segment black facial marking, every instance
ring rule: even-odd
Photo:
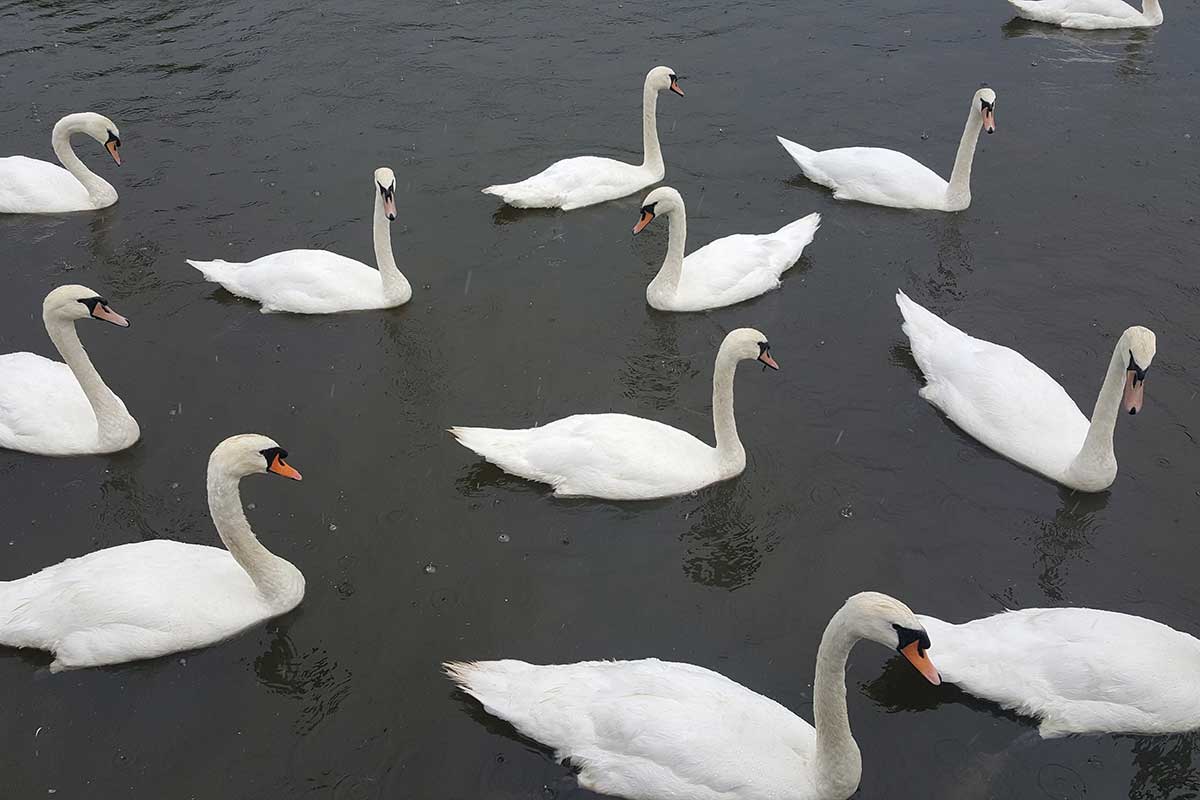
[[[931,643],[927,633],[922,630],[914,630],[893,623],[893,627],[897,632],[899,640],[897,648],[898,653],[913,642],[918,642],[918,652],[921,656],[925,656],[925,651],[931,647]]]
[[[108,302],[105,298],[98,296],[90,298],[81,299],[77,301],[85,305],[89,309],[89,314],[94,315],[96,310],[97,304],[106,308],[108,307]]]
[[[121,142],[119,137],[115,133],[108,129],[108,137],[106,141],[106,145],[109,143],[115,143],[116,147],[121,147]]]
[[[768,352],[769,352],[770,346],[768,340],[759,342],[760,353],[760,357]]]
[[[994,112],[994,103],[990,103],[981,97],[981,106],[982,110],[989,110]]]
[[[389,187],[385,187],[381,184],[376,183],[379,187],[381,195],[385,199],[391,199],[394,192],[394,184]]]
[[[289,453],[285,449],[278,447],[273,447],[260,451],[261,455],[265,458],[268,468],[273,465],[275,458],[277,457],[285,461]]]
[[[670,80],[676,83],[679,79],[678,75],[674,73],[670,74]]]
[[[1130,360],[1126,371],[1130,371],[1134,372],[1134,383],[1135,385],[1144,381],[1149,368],[1143,369],[1138,365],[1131,351],[1130,352]]]
[[[646,205],[641,208],[641,213],[646,214],[655,215],[655,207],[658,203],[653,203]]]

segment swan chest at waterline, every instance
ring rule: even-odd
[[[83,185],[68,171],[59,165],[23,156],[0,157],[0,213],[63,213],[100,208],[115,203],[117,198],[116,192],[110,185],[111,197],[104,193],[94,199]]]

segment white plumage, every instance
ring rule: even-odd
[[[1200,672],[1200,640],[1155,621],[1125,614],[1085,608],[1058,608],[1011,611],[957,625],[926,616],[919,616],[936,645],[934,651],[942,678],[971,693],[1038,720],[1042,737],[1095,733],[1165,734],[1200,729],[1200,689],[1195,678]]]
[[[76,155],[70,145],[70,136],[76,133],[84,133],[103,145],[119,166],[120,137],[118,127],[106,117],[92,112],[65,115],[53,128],[51,140],[53,150],[63,166],[23,156],[0,157],[0,213],[60,213],[100,209],[114,204],[118,198],[116,190],[106,181],[88,169]]]
[[[1020,17],[1035,21],[1053,24],[1066,28],[1090,30],[1149,27],[1160,25],[1163,21],[1163,14],[1159,0],[1143,0],[1143,9],[1139,11],[1121,0],[1008,0]]]
[[[774,233],[759,235],[737,234],[718,239],[684,256],[686,240],[686,209],[681,195],[672,187],[661,187],[649,193],[643,202],[640,221],[634,230],[635,235],[657,216],[667,214],[669,227],[669,246],[663,265],[646,290],[647,301],[653,308],[669,311],[697,311],[730,305],[755,297],[779,287],[781,274],[794,265],[807,245],[811,243],[820,224],[820,215],[814,213],[788,224]]]
[[[971,203],[970,177],[979,131],[985,128],[990,134],[994,129],[995,92],[989,88],[981,88],[974,95],[949,182],[907,155],[890,149],[867,147],[853,147],[816,151],[782,137],[776,137],[810,181],[834,190],[834,198],[900,208],[957,211],[966,209]]]
[[[1014,350],[969,336],[898,292],[896,300],[904,319],[903,331],[909,338],[913,354],[928,383],[918,393],[969,434],[1002,455],[1068,487],[1084,491],[1100,491],[1110,486],[1118,472],[1111,437],[1125,386],[1125,408],[1132,413],[1140,409],[1142,382],[1155,354],[1155,334],[1142,327],[1127,328],[1117,342],[1090,422],[1058,382]]]
[[[229,550],[168,540],[147,541],[116,546],[64,561],[18,580],[0,582],[0,645],[47,650],[55,655],[51,671],[97,666],[149,658],[214,644],[268,618],[285,613],[302,601],[305,579],[293,565],[267,551],[254,536],[242,510],[237,482],[246,475],[271,471],[299,480],[300,475],[282,460],[287,455],[268,437],[250,434],[227,438],[213,451],[208,468],[209,503],[215,526]]]

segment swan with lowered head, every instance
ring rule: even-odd
[[[130,323],[110,308],[108,300],[92,290],[78,285],[65,285],[52,290],[43,301],[43,321],[48,334],[65,363],[50,360],[32,353],[20,352],[0,355],[0,447],[43,455],[64,456],[110,453],[131,447],[140,437],[139,427],[120,398],[105,384],[83,347],[75,328],[76,321],[89,318],[102,320],[124,328]]]
[[[974,94],[949,182],[907,155],[890,149],[867,147],[852,147],[821,151],[812,150],[782,137],[776,137],[809,180],[834,190],[835,199],[850,200],[898,208],[960,211],[969,207],[971,201],[970,184],[971,170],[980,129],[992,134],[995,129],[994,110],[996,95],[992,89],[983,87]]]
[[[670,187],[660,187],[649,193],[643,202],[639,221],[633,229],[635,236],[657,216],[667,214],[669,229],[668,251],[660,271],[647,287],[646,296],[649,305],[663,311],[698,311],[730,305],[755,297],[778,287],[782,273],[794,265],[807,245],[811,243],[820,223],[820,214],[814,213],[790,223],[774,233],[759,235],[736,234],[715,240],[684,257],[687,221],[684,202],[679,192]]]
[[[667,89],[681,96],[685,95],[678,85],[678,77],[670,67],[660,66],[649,71],[645,79],[643,93],[643,164],[634,165],[604,157],[582,156],[560,160],[536,175],[518,183],[490,186],[483,189],[483,193],[498,196],[508,205],[520,208],[558,208],[567,211],[626,196],[663,179],[665,170],[657,132],[656,113],[658,93]]]
[[[602,794],[640,800],[844,800],[856,792],[862,773],[862,756],[850,730],[846,698],[846,665],[852,647],[864,638],[901,652],[932,684],[940,683],[938,672],[926,653],[931,641],[908,606],[886,595],[866,591],[849,598],[827,625],[817,653],[813,697],[814,727],[779,704],[715,672],[696,666],[653,659],[538,666],[515,660],[445,664],[446,672],[464,691],[481,702],[487,712],[512,724],[520,733],[554,748],[556,758],[579,769],[577,780],[582,787]]]
[[[1019,16],[1025,19],[1057,25],[1066,28],[1089,30],[1152,27],[1162,24],[1163,14],[1159,0],[1143,0],[1143,8],[1139,11],[1121,0],[1008,0]]]
[[[1153,734],[1179,733],[1200,729],[1200,688],[1195,680],[1200,667],[1200,639],[1139,616],[1087,608],[1054,608],[1009,611],[957,625],[926,616],[918,616],[938,645],[938,665],[944,679],[970,693],[1039,720],[1041,737],[1102,733]]]
[[[269,472],[300,481],[302,475],[284,461],[288,453],[274,441],[256,433],[228,437],[214,449],[208,463],[207,480],[209,508],[218,533],[227,549],[168,540],[151,540],[116,546],[64,561],[16,581],[0,582],[0,646],[46,650],[55,655],[51,671],[108,665],[154,657],[215,644],[267,619],[283,614],[298,606],[306,590],[303,576],[294,565],[268,551],[256,538],[244,514],[239,492],[239,480],[248,475]]]
[[[119,151],[121,143],[119,130],[113,122],[100,114],[84,112],[66,115],[55,124],[51,139],[52,147],[62,166],[23,156],[0,157],[0,213],[61,213],[105,208],[117,202],[119,196],[113,186],[90,170],[75,154],[70,143],[70,137],[76,133],[86,134],[102,144],[118,166],[122,163]]]
[[[898,292],[895,298],[905,321],[901,327],[910,340],[913,355],[927,382],[918,393],[969,434],[1002,455],[1069,488],[1087,492],[1101,492],[1114,482],[1118,469],[1112,444],[1115,425],[1120,408],[1134,415],[1142,409],[1145,376],[1156,353],[1156,334],[1141,326],[1130,327],[1118,338],[1090,421],[1056,380],[1014,350],[969,336]]]
[[[639,500],[681,495],[741,474],[745,467],[745,452],[737,433],[733,403],[733,384],[736,367],[739,361],[755,359],[777,371],[766,336],[754,329],[741,328],[727,334],[717,354],[713,378],[713,416],[716,444],[715,448],[684,431],[646,418],[612,413],[571,415],[539,427],[517,430],[455,426],[449,430],[458,442],[508,473],[553,486],[556,496],[583,496],[614,500]]]
[[[247,263],[187,260],[209,281],[217,283],[233,294],[260,302],[262,313],[283,312],[302,314],[320,314],[396,307],[409,301],[412,295],[411,285],[398,268],[392,250],[389,221],[396,219],[395,176],[391,169],[382,167],[375,171],[373,181],[374,206],[373,237],[378,270],[346,257],[324,250],[292,250],[271,254]]]

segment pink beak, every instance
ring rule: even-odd
[[[124,317],[118,314],[102,304],[97,302],[92,315],[94,318],[106,321],[121,327],[129,327],[129,321]]]
[[[982,111],[984,129],[989,134],[994,133],[995,129],[994,110],[989,107],[985,107]]]
[[[1126,378],[1123,399],[1123,405],[1126,412],[1132,415],[1140,412],[1143,406],[1144,384],[1144,380],[1139,380],[1133,370],[1129,370],[1126,374]]]
[[[395,220],[397,215],[395,200],[394,195],[390,195],[384,199],[384,211],[389,220]]]

